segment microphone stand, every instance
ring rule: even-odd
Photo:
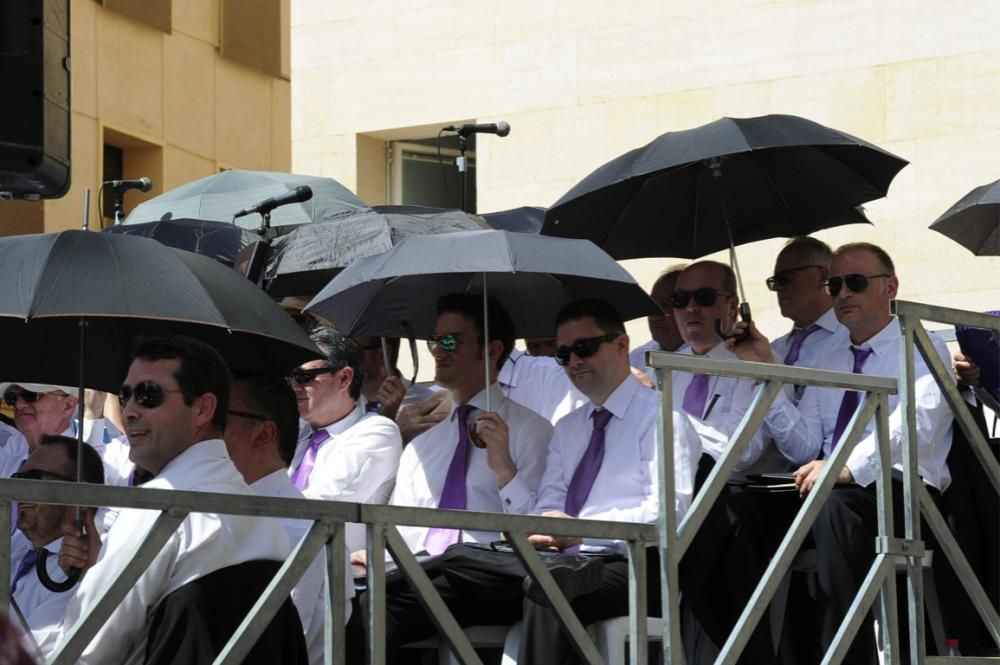
[[[458,142],[460,155],[455,161],[458,172],[461,174],[460,183],[461,192],[460,196],[461,206],[461,210],[467,212],[475,212],[467,210],[467,180],[468,176],[466,150],[467,150],[467,137],[463,132],[458,132]]]
[[[123,198],[124,192],[117,187],[112,187],[112,190],[114,198],[114,219],[115,225],[119,225],[124,222],[123,207]]]

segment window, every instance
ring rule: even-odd
[[[390,203],[401,205],[416,205],[440,208],[462,209],[461,189],[462,177],[455,163],[460,154],[457,136],[442,136],[440,142],[440,159],[438,151],[438,142],[436,138],[395,141],[389,142],[389,161],[388,172]],[[465,210],[471,212],[476,210],[475,134],[468,139],[466,148],[467,174],[465,186]]]

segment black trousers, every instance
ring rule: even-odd
[[[875,558],[875,541],[878,529],[876,489],[874,485],[867,487],[847,485],[836,487],[824,504],[811,531],[817,550],[818,581],[817,594],[819,645],[822,653],[826,652]],[[849,665],[873,665],[877,658],[871,614],[862,623],[843,663]],[[902,482],[893,480],[892,491],[895,536],[900,537],[904,534]],[[934,548],[933,538],[924,522],[920,532],[927,548]],[[905,624],[901,619],[900,642],[904,655],[907,649]],[[900,606],[905,602],[905,586],[897,590]],[[936,489],[927,488],[936,502],[941,498]]]

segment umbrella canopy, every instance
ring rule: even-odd
[[[490,226],[495,229],[527,233],[537,233],[541,230],[546,210],[544,207],[523,206],[506,210],[489,213],[483,213],[482,216]]]
[[[257,233],[233,224],[193,219],[170,219],[162,221],[117,225],[102,229],[107,233],[131,235],[152,238],[167,246],[206,256],[229,266],[233,265],[239,252],[261,238]]]
[[[860,139],[797,116],[770,115],[752,118],[724,118],[691,130],[670,132],[601,166],[559,199],[546,213],[542,234],[590,239],[617,259],[661,256],[696,258],[738,244],[775,237],[801,236],[830,226],[867,221],[856,206],[886,195],[890,182],[908,162]]]
[[[930,228],[950,238],[978,256],[1000,256],[1000,180],[976,188],[967,194],[933,222]]]
[[[662,312],[624,269],[591,242],[493,230],[410,236],[386,253],[356,261],[339,274],[305,308],[324,317],[348,335],[423,336],[432,335],[436,320],[435,307],[439,296],[455,292],[482,293],[485,285],[488,295],[495,298],[509,311],[519,337],[553,336],[555,329],[555,316],[560,307],[579,298],[602,298],[612,302],[625,320]]]
[[[313,197],[307,201],[274,208],[271,217],[271,226],[307,223],[331,216],[353,212],[367,207],[356,195],[334,179],[278,172],[234,170],[221,172],[186,184],[159,195],[137,206],[125,220],[124,224],[131,224],[181,218],[226,222],[231,222],[235,213],[268,198],[284,194],[306,184],[312,189]],[[238,224],[246,228],[258,228],[259,216],[252,215],[238,220]]]
[[[0,238],[0,277],[9,286],[0,293],[0,336],[11,348],[0,360],[0,378],[66,385],[74,385],[116,392],[127,372],[131,343],[135,337],[148,334],[186,334],[214,345],[233,369],[266,369],[282,373],[321,355],[307,336],[271,298],[239,274],[212,259],[167,247],[149,238],[71,230],[53,234],[39,234]],[[80,344],[80,320],[86,321],[84,346]],[[82,353],[87,365],[81,382],[79,364]]]
[[[481,218],[458,210],[443,210],[410,206],[386,206],[381,209],[369,209],[353,214],[297,227],[271,241],[271,252],[264,278],[268,292],[274,297],[316,294],[341,270],[356,259],[382,253],[390,249],[407,237],[419,234],[436,234],[489,228]]]

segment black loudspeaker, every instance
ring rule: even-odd
[[[0,0],[0,84],[2,91],[0,106],[0,198],[55,198],[64,195],[70,186],[70,0]]]

